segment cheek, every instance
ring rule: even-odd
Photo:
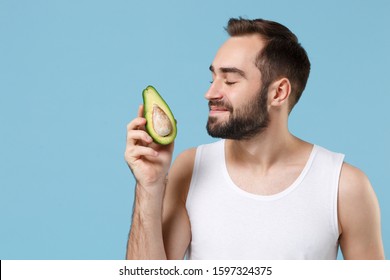
[[[256,99],[258,95],[260,90],[259,89],[256,85],[245,83],[241,83],[243,84],[237,85],[237,86],[229,97],[230,101],[234,104],[234,107],[239,107],[245,104]]]

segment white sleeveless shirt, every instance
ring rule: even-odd
[[[196,153],[194,168],[186,205],[191,225],[192,239],[186,254],[187,259],[303,259],[337,259],[339,233],[338,229],[337,202],[339,178],[344,155],[331,152],[315,144],[310,156],[302,172],[292,185],[278,194],[267,196],[257,195],[246,192],[234,184],[228,173],[225,161],[224,145],[225,141],[221,140],[215,143],[199,146]]]

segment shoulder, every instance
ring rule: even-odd
[[[362,227],[366,227],[371,222],[379,218],[379,205],[375,194],[367,175],[359,169],[347,163],[344,163],[341,170],[339,186],[338,212],[340,228],[340,234],[345,235],[358,230]]]
[[[224,146],[224,141],[220,139],[220,141],[204,144],[197,147],[190,148],[180,153],[176,158],[171,168],[170,173],[171,177],[175,177],[176,178],[181,177],[181,178],[185,177],[192,176],[192,173],[194,166],[197,153],[202,154],[207,154],[209,158],[218,155]]]
[[[343,163],[340,175],[339,188],[339,205],[341,206],[341,210],[347,211],[356,208],[361,208],[364,204],[376,202],[376,197],[373,189],[369,180],[367,176],[364,172],[357,168],[347,163]]]
[[[366,174],[361,170],[349,164],[344,162],[341,169],[339,187],[339,192],[340,202],[344,203],[353,203],[357,201],[360,201],[368,199],[372,199],[374,194],[371,184]]]
[[[195,147],[191,148],[190,148],[180,153],[177,157],[175,161],[175,162],[180,161],[193,161],[193,160],[195,157],[196,152],[197,148]]]
[[[196,153],[197,148],[191,148],[184,151],[177,156],[173,164],[169,173],[173,176],[179,176],[188,175],[187,173],[191,172],[192,174],[192,171],[194,164]]]

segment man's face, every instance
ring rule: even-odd
[[[259,69],[255,66],[256,57],[259,51],[264,45],[263,41],[256,35],[233,37],[227,40],[219,50],[210,68],[213,78],[212,84],[205,96],[209,101],[209,107],[210,111],[207,126],[208,133],[213,137],[238,140],[243,139],[248,139],[261,132],[266,128],[269,120],[268,115],[267,100],[268,88],[263,88],[261,84],[261,75]]]

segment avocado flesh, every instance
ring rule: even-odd
[[[148,86],[143,90],[144,116],[147,120],[146,127],[145,126],[147,132],[153,139],[157,144],[167,145],[173,142],[177,134],[177,130],[176,123],[175,119],[168,105],[154,87]]]

